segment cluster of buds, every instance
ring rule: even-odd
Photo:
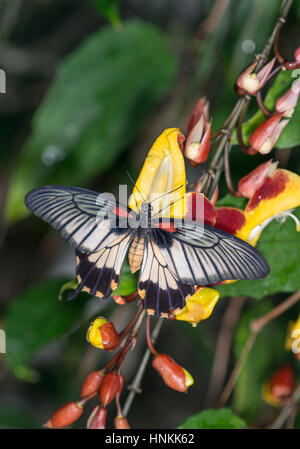
[[[57,409],[44,427],[55,428],[59,428],[68,426],[78,420],[82,414],[85,404],[92,399],[98,397],[99,403],[93,410],[87,422],[87,428],[92,429],[104,429],[106,425],[107,407],[115,399],[118,412],[114,422],[115,428],[120,429],[128,429],[129,425],[126,419],[122,414],[119,401],[124,385],[124,378],[120,371],[121,364],[127,351],[135,340],[132,336],[128,336],[124,344],[105,367],[100,370],[96,370],[90,373],[83,382],[81,390],[81,400],[70,402]],[[121,334],[117,333],[112,323],[107,321],[104,317],[97,317],[91,324],[87,332],[87,338],[88,342],[99,349],[110,350],[117,348],[120,344],[122,339],[131,328],[130,323]]]
[[[255,130],[251,135],[249,139],[251,154],[254,154],[258,152],[262,154],[267,154],[272,150],[280,136],[293,114],[298,101],[300,92],[300,81],[299,79],[294,82],[289,90],[282,96],[276,100],[275,109],[271,116],[255,129]]]
[[[255,61],[240,74],[236,81],[235,89],[238,94],[243,96],[247,94],[252,95],[256,95],[262,88],[265,84],[273,68],[276,58],[273,58],[270,62],[257,72],[254,71],[258,63],[258,60]]]
[[[87,332],[86,337],[88,342],[92,345],[99,349],[109,350],[112,351],[120,345],[121,341],[120,336],[115,329],[113,323],[109,322],[103,317],[97,317],[91,324]]]
[[[124,383],[124,379],[122,375],[114,371],[105,374],[103,371],[93,371],[85,380],[82,386],[81,395],[81,400],[76,402],[74,401],[67,403],[54,412],[54,413],[45,425],[45,427],[52,428],[60,428],[68,426],[78,420],[82,414],[85,404],[94,397],[98,395],[100,402],[93,410],[87,422],[87,428],[92,429],[104,429],[106,424],[107,407],[122,391]],[[115,428],[129,428],[127,421],[124,417],[118,414],[115,420]]]
[[[210,144],[212,123],[209,119],[209,103],[204,96],[197,103],[188,124],[188,136],[186,141],[184,153],[185,157],[190,160],[191,165],[195,166],[206,161],[210,151]]]
[[[277,406],[282,405],[283,401],[290,397],[293,391],[295,386],[294,381],[294,371],[291,365],[285,365],[275,372],[270,378],[270,379],[263,384],[263,397],[266,402],[272,405]]]

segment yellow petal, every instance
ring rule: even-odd
[[[207,318],[211,315],[216,304],[220,297],[220,294],[216,290],[209,288],[204,287],[199,289],[194,295],[187,299],[186,304],[183,308],[178,310],[174,311],[175,316],[177,320],[187,321],[194,325]]]
[[[267,381],[263,383],[262,390],[262,394],[264,401],[273,406],[279,407],[278,406],[280,405],[281,401],[277,398],[273,396],[270,390],[270,383],[271,382]]]
[[[183,370],[186,376],[185,383],[186,387],[189,388],[190,386],[194,384],[194,380],[190,373],[182,367],[181,367]]]
[[[263,185],[257,190],[247,205],[245,212],[246,223],[242,230],[241,238],[248,240],[252,230],[257,227],[261,226],[267,220],[283,212],[294,208],[300,205],[300,176],[287,170],[277,169],[273,177],[271,178],[267,178]],[[257,241],[260,234],[258,231],[253,242],[251,238],[252,244]]]
[[[162,208],[162,204],[168,204],[173,201],[180,198],[184,198],[186,186],[185,168],[183,155],[178,143],[178,139],[183,137],[178,128],[168,128],[157,139],[148,154],[129,201],[129,207],[136,211],[140,208],[143,201],[149,202],[159,196],[177,189],[172,195],[170,200],[167,195],[159,201],[159,199],[152,204],[153,209],[152,213],[154,214]],[[178,201],[173,205],[164,209],[163,216],[182,218],[183,214],[184,199]]]
[[[107,323],[106,319],[102,317],[97,317],[91,324],[87,332],[87,339],[90,344],[98,348],[99,349],[103,349],[103,344],[100,329],[103,324]]]

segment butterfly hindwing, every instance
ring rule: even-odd
[[[125,230],[121,232],[119,230],[114,232],[115,238],[112,242],[95,253],[87,254],[76,251],[77,266],[76,267],[76,273],[78,281],[78,288],[69,296],[69,300],[75,298],[81,289],[82,289],[93,295],[95,295],[101,298],[106,298],[110,296],[112,292],[116,289],[119,283],[121,270],[126,254],[134,236],[132,232]]]
[[[145,241],[144,255],[138,285],[138,292],[140,296],[144,301],[144,306],[147,310],[148,314],[152,314],[158,316],[168,316],[170,310],[184,307],[186,299],[193,294],[195,290],[194,286],[182,282],[179,277],[175,275],[173,271],[169,268],[159,247],[152,236],[153,232],[151,231]]]
[[[171,220],[172,227],[172,232],[168,232],[160,223],[156,226],[159,229],[152,231],[152,237],[159,248],[169,268],[185,283],[195,285],[205,285],[217,283],[225,280],[252,279],[260,279],[266,276],[269,272],[269,267],[263,256],[254,248],[244,241],[216,228],[199,223],[186,220],[177,224],[175,220]]]

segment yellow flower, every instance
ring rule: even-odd
[[[295,322],[291,321],[288,326],[288,329],[285,344],[285,349],[293,352],[296,358],[300,361],[300,313],[298,317],[298,318]]]
[[[102,317],[97,317],[91,324],[87,332],[87,339],[90,344],[98,348],[99,349],[104,349],[101,332],[100,331],[101,327],[108,321],[106,319]]]
[[[204,287],[199,289],[194,295],[187,299],[186,304],[182,309],[178,309],[174,311],[174,313],[176,320],[187,321],[195,326],[201,321],[207,319],[212,313],[214,308],[220,297],[220,294],[216,290],[209,288]]]
[[[173,217],[182,218],[183,212],[184,199],[186,188],[186,181],[184,160],[180,145],[184,138],[179,129],[175,128],[169,128],[164,131],[156,140],[149,152],[129,200],[129,207],[137,211],[143,201],[152,201],[159,196],[173,192],[171,202],[176,201],[173,205],[164,209],[164,215],[173,218]],[[166,195],[165,199],[162,196],[161,201],[154,201],[153,205],[153,214],[157,213],[161,208],[165,200],[167,205],[170,201],[170,196]]]

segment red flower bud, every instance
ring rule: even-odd
[[[119,346],[121,342],[120,336],[116,331],[113,323],[109,322],[103,317],[97,317],[91,324],[87,332],[87,339],[89,343],[96,347],[100,349],[108,350],[112,350]]]
[[[107,409],[103,407],[97,406],[96,406],[89,418],[87,425],[88,430],[89,429],[105,429],[106,420],[107,414]]]
[[[292,86],[284,95],[277,99],[276,104],[276,110],[278,113],[282,113],[284,117],[291,117],[297,104],[300,92],[300,79],[299,79],[293,83]]]
[[[193,384],[193,380],[189,373],[183,368],[174,361],[169,355],[165,354],[160,354],[154,358],[152,364],[152,365],[158,372],[162,377],[166,385],[175,390],[182,392],[187,392],[188,387]]]
[[[124,296],[114,295],[113,298],[116,303],[120,305],[125,305],[123,304],[129,303],[133,301],[137,298],[138,294],[138,292],[136,291],[131,294],[126,296]]]
[[[290,396],[293,390],[294,386],[294,373],[293,369],[291,365],[285,365],[273,374],[270,380],[270,392],[275,399],[281,400],[286,397]]]
[[[270,160],[262,164],[261,164],[247,175],[245,177],[241,178],[238,185],[238,189],[241,194],[245,197],[250,199],[254,194],[257,189],[262,185],[267,177],[272,178],[277,168],[278,163],[272,163],[272,158]]]
[[[82,402],[76,402],[72,401],[64,405],[54,412],[52,416],[46,423],[44,426],[50,428],[58,428],[65,427],[71,424],[76,421],[80,417],[83,412],[83,406]]]
[[[207,97],[202,97],[197,103],[193,111],[188,124],[188,132],[189,134],[203,115],[205,122],[209,122],[209,103],[206,98]]]
[[[127,419],[123,416],[116,416],[114,421],[115,427],[115,429],[130,429],[130,425],[128,423]]]
[[[99,392],[100,400],[103,406],[105,407],[114,399],[116,395],[120,390],[121,385],[120,380],[120,378],[118,374],[112,372],[110,373],[109,373],[104,376],[100,386]]]
[[[286,125],[288,124],[289,120],[284,120],[280,121],[283,115],[284,114],[278,114],[269,118],[260,125],[251,135],[249,139],[249,142],[252,148],[262,154],[266,154],[270,152],[276,143]]]
[[[196,165],[200,163],[205,162],[208,156],[210,148],[211,127],[211,123],[209,123],[209,103],[204,96],[197,103],[188,124],[188,135],[185,147],[184,155],[189,159],[192,165]]]
[[[117,416],[114,420],[114,425],[115,429],[130,429],[130,427],[126,418],[122,416]]]
[[[83,398],[90,395],[98,390],[102,381],[104,374],[100,371],[92,371],[87,377],[84,382],[82,386],[81,394],[81,398]]]
[[[121,341],[119,334],[116,331],[114,326],[112,322],[107,322],[101,326],[100,331],[102,339],[104,349],[107,350],[112,350],[116,348],[120,345]]]
[[[255,73],[254,70],[257,65],[258,61],[256,61],[253,63],[241,73],[237,79],[236,84],[236,90],[239,95],[243,95],[247,94],[254,95],[263,87],[274,65],[276,58],[273,58],[270,62],[263,67],[258,73]]]
[[[294,55],[295,61],[300,62],[300,46],[295,50]]]

